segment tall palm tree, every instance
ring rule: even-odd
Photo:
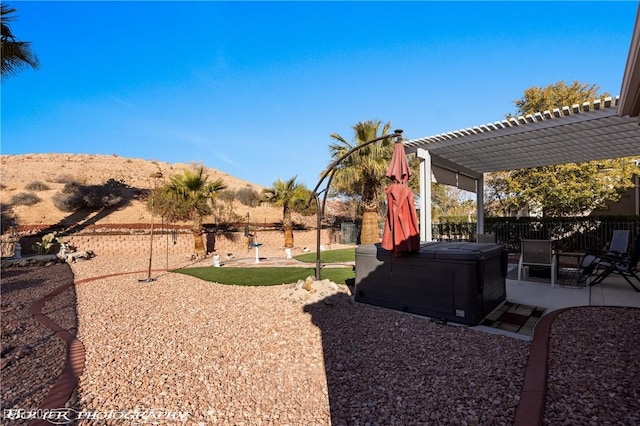
[[[279,178],[278,181],[274,182],[273,187],[263,189],[263,193],[264,201],[274,206],[283,208],[284,246],[289,256],[290,249],[294,247],[293,228],[291,215],[292,209],[295,203],[300,200],[307,200],[309,197],[309,190],[302,184],[296,183],[297,175],[286,182]]]
[[[388,138],[376,143],[371,144],[354,152],[337,165],[331,185],[334,190],[345,195],[360,196],[362,213],[362,224],[360,239],[360,244],[372,244],[380,241],[379,230],[379,204],[381,199],[380,195],[385,184],[385,176],[392,154],[394,139]],[[358,123],[352,127],[355,133],[354,144],[349,143],[341,136],[335,133],[330,135],[336,142],[329,145],[329,150],[334,161],[346,154],[351,149],[366,142],[388,134],[392,124],[388,122],[383,125],[379,120],[369,120]],[[381,134],[378,133],[382,125]]]
[[[37,57],[31,50],[29,42],[23,42],[18,40],[13,34],[8,23],[15,18],[10,15],[16,12],[16,9],[10,7],[4,3],[0,5],[0,48],[1,62],[0,75],[3,80],[7,77],[17,74],[22,68],[29,67],[35,69],[39,69],[39,62]]]
[[[226,188],[221,178],[213,182],[208,182],[208,177],[204,172],[203,166],[199,165],[190,170],[185,170],[182,175],[175,175],[170,177],[170,182],[162,187],[152,195],[151,200],[154,204],[154,209],[162,216],[169,221],[191,221],[194,238],[195,255],[202,256],[206,253],[202,237],[202,225],[204,217],[212,214],[210,202],[218,193]]]

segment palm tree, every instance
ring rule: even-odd
[[[381,199],[380,195],[385,183],[385,176],[392,154],[394,138],[388,138],[355,151],[336,166],[335,172],[331,185],[335,191],[348,195],[361,196],[362,220],[360,239],[360,244],[373,244],[380,241],[379,230],[379,204]],[[392,123],[388,122],[383,125],[381,134],[378,133],[382,124],[378,119],[360,122],[353,126],[355,133],[353,146],[341,136],[335,133],[330,135],[336,142],[329,145],[329,150],[334,161],[345,155],[348,151],[366,142],[388,134]]]
[[[309,196],[309,191],[304,185],[296,183],[297,175],[286,182],[279,178],[278,181],[274,182],[273,187],[263,189],[263,193],[264,201],[274,206],[283,208],[284,245],[287,250],[287,257],[290,257],[290,249],[294,247],[293,228],[291,213],[294,206],[299,200],[308,200]]]
[[[29,67],[35,69],[39,69],[39,62],[37,56],[31,51],[29,42],[24,42],[20,41],[12,34],[9,23],[15,17],[9,16],[17,11],[4,3],[0,5],[0,46],[1,64],[0,73],[3,80],[7,77],[17,74],[22,68]]]
[[[152,195],[151,200],[154,204],[154,210],[169,221],[191,221],[194,238],[195,255],[204,256],[206,252],[202,237],[202,225],[204,217],[212,214],[210,202],[218,193],[227,188],[221,179],[207,183],[208,177],[204,172],[203,166],[199,165],[190,170],[185,170],[182,175],[175,175],[170,177],[170,182],[162,187]]]

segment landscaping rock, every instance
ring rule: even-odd
[[[349,301],[349,296],[347,286],[339,286],[335,283],[327,279],[321,280],[316,280],[311,275],[304,280],[300,280],[294,285],[286,287],[284,298],[296,303],[303,302],[306,304],[310,304],[322,301],[330,305],[334,305],[343,301]]]

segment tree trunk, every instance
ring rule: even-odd
[[[206,257],[206,251],[202,236],[203,236],[202,229],[202,218],[197,210],[193,210],[191,215],[193,222],[193,227],[192,229],[194,237],[194,247],[196,256],[201,257]]]
[[[380,242],[379,229],[378,218],[378,214],[377,210],[371,211],[372,210],[367,210],[363,212],[362,227],[360,235],[360,244],[374,244]]]
[[[378,207],[377,184],[374,178],[366,178],[364,184],[362,196],[362,206],[363,212],[362,223],[362,227],[360,235],[360,244],[374,244],[380,242],[379,229],[378,220],[379,222]]]
[[[199,231],[194,231],[193,235],[194,237],[194,244],[195,254],[199,257],[205,257],[206,253],[205,247],[203,241],[203,237],[202,239],[203,234]]]
[[[292,223],[291,212],[287,205],[283,210],[283,217],[284,239],[284,248],[293,248],[294,244],[293,233],[293,227]]]

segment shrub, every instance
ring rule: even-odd
[[[81,190],[82,186],[79,182],[75,181],[69,181],[71,182],[67,182],[61,191],[62,193],[66,194],[70,194],[79,192]]]
[[[105,207],[117,205],[122,202],[123,198],[122,196],[123,190],[129,187],[123,180],[116,180],[112,178],[101,185],[90,185],[86,186],[74,181],[67,183],[59,193],[54,194],[53,199],[54,205],[60,210],[67,212],[75,211],[84,208],[95,210]]]
[[[108,190],[113,191],[121,190],[130,188],[130,187],[123,179],[117,180],[113,178],[109,178],[104,184],[103,186],[108,189]]]
[[[64,212],[72,212],[77,210],[83,207],[82,197],[79,192],[67,192],[63,189],[62,191],[57,193],[53,195],[52,200],[55,207]]]
[[[220,192],[217,197],[220,200],[227,203],[231,203],[236,199],[236,195],[234,190],[228,189]]]
[[[53,181],[54,183],[69,184],[67,183],[77,182],[73,177],[73,176],[67,174],[63,174],[56,177]]]
[[[33,191],[45,191],[50,189],[50,187],[44,183],[40,181],[35,181],[28,183],[25,187],[26,190]]]
[[[260,194],[254,189],[249,187],[245,187],[238,190],[235,195],[237,200],[242,204],[246,206],[252,207],[256,207],[259,203],[262,198]]]
[[[58,243],[59,241],[54,233],[50,233],[43,236],[41,242],[36,242],[31,248],[39,254],[39,255],[46,254],[50,251],[54,244]]]
[[[22,193],[16,194],[12,196],[11,201],[13,205],[18,205],[31,206],[36,204],[42,200],[36,195],[31,193],[24,192]]]

